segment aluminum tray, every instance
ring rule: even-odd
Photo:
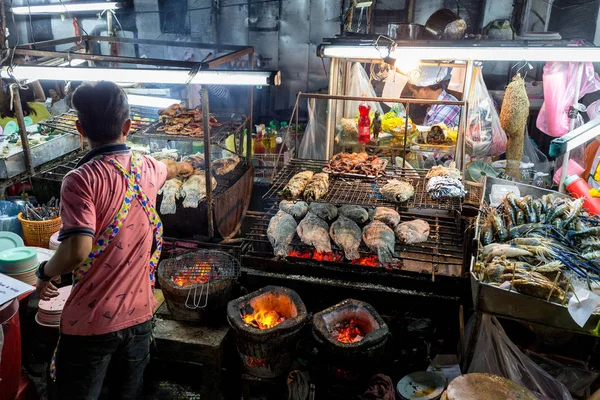
[[[78,149],[81,147],[81,138],[79,135],[65,134],[48,141],[30,147],[31,151],[32,163],[34,168],[44,164]],[[0,158],[0,179],[8,179],[26,171],[25,160],[23,150],[4,158]]]
[[[470,269],[472,293],[474,306],[477,311],[502,317],[529,322],[589,335],[598,336],[593,331],[600,326],[600,315],[593,314],[583,328],[577,325],[570,316],[567,307],[513,291],[504,290],[480,281],[476,277],[474,272],[475,264],[479,256],[479,250],[471,255],[471,265]],[[485,182],[483,202],[488,202],[492,184],[517,185],[522,195],[540,196],[551,193],[557,196],[565,196],[560,193],[524,184],[512,182],[496,178],[488,177]],[[478,245],[480,232],[479,231],[481,212],[478,217],[473,249],[479,249]]]

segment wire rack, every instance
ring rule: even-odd
[[[462,201],[458,198],[431,199],[426,190],[426,170],[405,169],[397,167],[389,167],[386,171],[386,175],[376,179],[369,179],[336,175],[330,175],[329,192],[318,201],[337,205],[348,204],[367,206],[389,206],[394,207],[399,206],[403,209],[460,211],[462,207]],[[319,160],[307,160],[291,159],[275,177],[271,187],[263,197],[264,201],[276,202],[282,199],[279,194],[294,175],[302,171],[309,170],[316,172],[321,172],[325,163]],[[406,202],[400,205],[384,200],[381,194],[381,189],[390,179],[398,179],[408,181],[413,185],[415,192],[414,196]]]
[[[432,274],[439,274],[453,276],[461,275],[464,262],[463,235],[460,226],[460,222],[457,218],[439,214],[423,215],[410,212],[400,211],[401,221],[405,222],[416,219],[422,219],[428,222],[430,226],[430,234],[426,242],[412,245],[405,245],[399,242],[395,243],[395,251],[400,261],[400,266],[412,262],[422,266],[422,270]],[[362,259],[351,263],[344,259],[343,251],[331,240],[333,255],[324,258],[315,259],[313,249],[302,242],[296,233],[290,245],[292,252],[287,259],[302,259],[318,263],[338,263],[372,267],[379,267],[374,253],[362,242],[359,251]],[[267,230],[270,219],[274,216],[278,209],[277,204],[266,212],[257,214],[245,240],[249,244],[250,252],[262,257],[274,258],[273,251],[267,236]]]
[[[61,114],[57,116],[53,116],[43,121],[39,122],[39,125],[44,129],[50,131],[74,134],[78,134],[76,126],[77,115],[76,115],[75,111],[69,111],[69,112]]]

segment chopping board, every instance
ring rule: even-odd
[[[536,400],[536,397],[529,391],[515,382],[509,380],[492,374],[476,373],[472,373],[455,378],[450,384],[446,392],[442,397],[449,400]]]

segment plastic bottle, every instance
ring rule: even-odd
[[[585,199],[583,207],[592,215],[596,215],[600,214],[600,198],[595,198],[590,195],[590,187],[586,181],[582,178],[576,175],[572,175],[564,181],[566,189],[573,197]]]
[[[358,142],[366,144],[370,142],[371,135],[370,134],[370,117],[369,119],[370,106],[363,100],[358,108],[359,113],[358,126]]]
[[[254,144],[253,146],[255,154],[264,154],[266,150],[264,145],[263,142],[263,136],[262,131],[258,131],[254,140]]]
[[[286,122],[281,122],[280,124],[280,128],[276,136],[276,152],[279,153],[284,143],[284,140],[288,132],[288,126]]]

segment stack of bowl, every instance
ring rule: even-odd
[[[72,286],[70,285],[58,289],[60,294],[58,296],[47,301],[41,300],[39,301],[38,310],[35,319],[38,324],[47,327],[59,328],[60,324],[61,315],[65,304],[71,292]]]
[[[36,279],[35,272],[39,264],[38,255],[36,248],[26,247],[19,247],[11,249],[5,250],[0,253],[0,272],[13,278],[31,285],[36,285]]]
[[[58,241],[59,233],[60,232],[57,232],[50,237],[49,245],[49,249],[52,250],[57,250],[60,243],[59,239]]]

